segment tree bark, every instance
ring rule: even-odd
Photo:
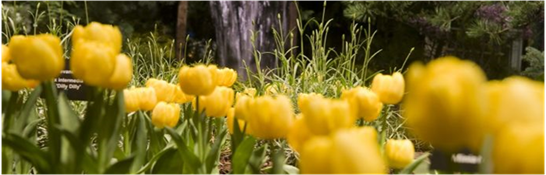
[[[177,21],[176,30],[175,48],[176,52],[176,58],[180,60],[184,57],[184,50],[186,42],[186,37],[187,17],[187,13],[188,1],[180,1],[178,7]]]
[[[261,69],[266,68],[273,68],[277,65],[277,60],[274,55],[266,52],[273,52],[276,47],[273,32],[274,27],[278,32],[281,27],[286,37],[289,30],[289,21],[293,20],[289,18],[289,9],[288,2],[282,1],[252,1],[236,2],[217,1],[210,2],[211,14],[216,30],[216,40],[218,51],[219,65],[230,67],[237,70],[240,79],[245,80],[247,76],[244,66],[248,66],[252,71],[256,71],[256,62],[254,56],[254,48],[261,53]],[[282,20],[280,25],[278,21],[278,14]],[[285,42],[288,47],[290,42]]]

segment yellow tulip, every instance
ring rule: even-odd
[[[300,110],[304,116],[305,122],[307,126],[312,133],[316,135],[326,135],[331,133],[339,129],[345,128],[349,128],[354,126],[355,113],[351,110],[350,105],[347,101],[335,99],[327,99],[321,96],[312,94],[308,95],[302,94],[298,100],[298,103]]]
[[[152,124],[153,124],[158,128],[171,127],[171,128],[175,127],[178,122],[180,118],[180,107],[179,105],[175,103],[171,103],[159,102],[155,107],[153,110],[152,115]]]
[[[1,49],[2,55],[2,62],[4,62],[8,63],[11,59],[10,53],[9,51],[9,47],[5,45],[2,45],[2,51]]]
[[[49,80],[58,77],[65,66],[65,60],[63,57],[63,52],[59,37],[50,34],[39,34],[41,35],[27,36],[16,35],[11,38],[9,44],[9,54],[18,71],[22,78],[27,79],[32,79],[40,81]]]
[[[493,173],[506,174],[544,174],[544,123],[526,124],[517,123],[506,127],[498,133],[494,140],[492,155],[493,167]]]
[[[369,122],[377,119],[382,109],[383,105],[379,98],[375,93],[368,89],[360,87],[356,87],[349,90],[342,91],[341,99],[347,100],[350,104],[352,109],[358,118],[363,118],[364,120]]]
[[[199,107],[199,111],[204,111],[207,116],[214,117],[222,117],[226,116],[233,103],[234,93],[233,89],[226,87],[220,86],[222,87],[217,87],[212,94],[206,96],[202,96],[198,98],[194,99],[193,105],[195,109],[197,100],[199,100],[198,102]]]
[[[227,115],[227,127],[230,134],[233,134],[234,132],[234,124],[235,114],[235,110],[234,108],[230,108]],[[238,123],[239,129],[242,133],[244,129],[245,131],[245,133],[249,134],[252,133],[249,126],[248,125],[245,121],[238,119]],[[245,125],[247,125],[245,130]]]
[[[175,85],[171,85],[170,83],[166,81],[153,78],[149,78],[145,83],[146,87],[150,87],[155,89],[157,98],[157,101],[172,102],[174,101],[175,94],[176,90],[176,86]]]
[[[133,87],[130,89],[125,89],[124,91],[125,109],[127,113],[133,112],[139,110],[140,106],[140,102],[139,97]]]
[[[207,66],[203,65],[198,65],[193,67],[185,66],[182,67],[179,72],[179,85],[184,93],[186,94],[198,96],[205,96],[211,94],[217,86],[217,69],[215,65],[211,65]]]
[[[128,112],[133,112],[139,110],[148,111],[153,110],[157,103],[156,98],[156,94],[154,89],[149,87],[142,87],[134,88],[136,87],[132,87],[129,89],[124,90],[124,94],[126,110]]]
[[[412,130],[417,137],[432,144],[435,147],[447,152],[459,151],[462,147],[472,147],[475,143],[481,139],[484,131],[486,110],[486,97],[485,85],[486,77],[482,71],[476,64],[453,57],[443,57],[430,62],[426,67],[418,63],[413,64],[409,67],[408,78],[408,94],[405,99],[403,107],[405,109],[403,114],[407,119],[406,123]]]
[[[396,72],[391,75],[384,75],[380,73],[375,76],[373,80],[371,90],[377,94],[382,102],[388,104],[395,104],[399,103],[402,99],[404,92],[405,85],[404,78],[400,72]]]
[[[518,123],[544,123],[544,84],[541,82],[537,82],[523,77],[513,76],[500,81],[496,81],[488,82],[487,87],[490,107],[487,113],[488,115],[488,126],[492,127],[492,132],[500,130],[507,125],[517,122]]]
[[[265,95],[267,96],[261,96],[254,99],[248,99],[249,101],[248,105],[244,109],[247,116],[246,120],[249,124],[248,128],[252,131],[250,134],[263,139],[269,139],[284,138],[287,134],[293,123],[294,118],[293,115],[293,109],[292,104],[289,98],[283,95],[281,95],[274,97]],[[237,110],[235,113],[237,114]]]
[[[112,89],[119,90],[123,89],[128,85],[132,78],[133,72],[132,67],[132,63],[130,58],[124,54],[119,54],[116,58],[116,64],[113,72],[111,78],[110,76],[109,83],[105,86]]]
[[[403,140],[399,140],[389,139],[386,144],[385,147],[385,154],[388,161],[390,167],[396,169],[403,169],[413,161],[415,152],[413,143],[409,140],[405,139]]]
[[[251,108],[251,106],[254,100],[253,101],[253,97],[246,95],[240,95],[238,94],[237,100],[235,104],[235,116],[239,119],[246,121],[252,116],[249,116],[248,111],[247,109]]]
[[[109,47],[113,50],[114,53],[120,53],[122,46],[122,36],[120,31],[118,27],[110,25],[101,24],[97,22],[91,22],[85,27],[78,25],[74,28],[72,36],[72,41],[73,45],[77,45],[81,43],[90,42],[95,42],[107,45]]]
[[[117,59],[117,53],[106,45],[100,43],[94,42],[83,42],[76,45],[74,45],[71,55],[70,63],[70,67],[75,78],[79,79],[84,81],[84,83],[92,86],[104,87],[108,87],[110,82],[109,80],[112,76],[116,67]],[[120,71],[127,71],[128,67],[124,69],[120,67]],[[122,72],[118,73],[123,74]],[[132,66],[131,71],[132,73]]]
[[[217,69],[217,73],[218,79],[217,77],[218,82],[218,86],[225,86],[229,87],[232,86],[237,79],[237,72],[232,69],[228,68]]]
[[[2,89],[13,91],[17,91],[26,88],[33,88],[40,82],[33,80],[27,80],[21,77],[17,71],[16,66],[13,64],[9,64],[5,62],[2,62]]]
[[[255,97],[257,93],[257,90],[254,88],[245,88],[242,93],[243,94],[253,97]]]
[[[379,147],[376,136],[377,134],[370,133],[370,131],[376,131],[366,127],[361,128],[357,128],[341,130],[329,136],[325,136],[313,137],[304,144],[303,149],[300,155],[300,169],[303,174],[311,173],[316,174],[382,174],[387,173],[387,169],[386,164],[380,153]]]
[[[171,85],[171,86],[175,86],[174,102],[177,103],[181,103],[179,104],[190,102],[196,97],[194,96],[188,95],[183,93],[180,87],[176,85],[172,84]]]
[[[300,113],[296,118],[292,127],[291,127],[287,136],[287,140],[291,148],[298,152],[302,152],[302,147],[307,140],[312,137],[312,135],[307,127],[305,122],[303,118],[304,118],[303,114]]]

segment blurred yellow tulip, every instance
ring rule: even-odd
[[[486,77],[480,68],[475,64],[469,61],[464,61],[454,57],[444,57],[431,61],[426,67],[418,63],[414,63],[409,67],[408,78],[408,94],[405,99],[403,106],[404,110],[403,116],[407,118],[407,124],[412,130],[417,137],[432,144],[434,147],[447,152],[459,151],[462,147],[472,147],[482,138],[484,131],[487,100],[487,96],[485,86]]]
[[[229,110],[233,104],[234,94],[233,89],[224,86],[216,87],[212,94],[206,96],[202,96],[193,100],[193,106],[195,109],[197,105],[196,103],[198,99],[199,111],[205,111],[206,116],[215,117],[222,117],[226,116]]]
[[[287,136],[287,140],[291,148],[298,152],[302,152],[302,147],[307,140],[312,137],[312,135],[307,127],[305,122],[303,118],[305,117],[301,113],[297,115],[297,116],[292,127],[291,127]]]
[[[95,42],[107,45],[108,47],[112,49],[114,53],[120,53],[122,46],[122,36],[120,31],[118,27],[110,25],[103,24],[96,22],[92,22],[84,27],[80,25],[75,26],[73,32],[72,37],[72,41],[73,45],[77,45],[81,43],[90,42]]]
[[[402,169],[404,168],[412,162],[414,158],[415,152],[413,143],[409,140],[405,139],[401,140],[388,139],[386,144],[385,147],[385,154],[388,161],[388,163],[391,168],[398,169]]]
[[[206,65],[198,65],[193,67],[185,66],[182,67],[179,72],[179,85],[184,93],[186,94],[198,96],[205,96],[211,94],[217,86],[217,67],[214,65],[204,66]]]
[[[356,114],[351,110],[349,102],[343,100],[333,99],[327,99],[319,95],[315,94],[301,94],[298,100],[298,104],[301,112],[304,116],[305,122],[307,126],[312,133],[316,135],[326,135],[331,133],[339,129],[353,127],[355,122]]]
[[[124,94],[126,109],[127,112],[133,112],[139,110],[148,111],[153,110],[157,103],[155,90],[153,88],[147,87],[131,87],[131,88],[124,90]]]
[[[242,93],[243,94],[253,97],[255,97],[257,93],[257,90],[254,88],[245,88]]]
[[[1,49],[2,55],[2,62],[4,62],[8,63],[11,59],[10,53],[9,51],[9,47],[5,45],[2,45],[2,51]]]
[[[175,98],[176,86],[171,84],[170,83],[166,81],[153,78],[151,78],[146,81],[145,86],[148,87],[155,89],[156,93],[157,101],[161,101],[168,102],[168,103],[173,102]]]
[[[65,66],[65,60],[63,57],[63,52],[60,40],[58,37],[50,34],[39,34],[41,35],[29,36],[16,35],[11,38],[9,44],[9,54],[18,71],[22,78],[27,79],[32,79],[40,81],[49,80],[58,77]]]
[[[376,93],[379,97],[382,102],[386,104],[396,104],[400,102],[403,98],[405,85],[404,78],[400,72],[396,72],[391,75],[384,75],[380,73],[375,76],[372,83],[371,87],[372,91]]]
[[[249,98],[246,106],[238,110],[244,110],[245,115],[247,115],[245,121],[249,123],[247,127],[253,132],[248,133],[259,138],[265,139],[269,139],[284,138],[287,134],[293,123],[294,118],[293,115],[293,109],[292,104],[289,98],[283,95],[281,95],[274,97],[266,95],[254,98],[255,99]],[[237,107],[235,114],[239,118],[237,111]]]
[[[11,91],[17,91],[26,88],[34,88],[40,82],[33,80],[27,80],[21,77],[17,71],[16,66],[13,64],[9,64],[5,62],[2,62],[2,89],[8,90]]]
[[[84,83],[92,86],[105,87],[109,87],[110,80],[109,80],[112,76],[116,67],[117,59],[117,53],[113,50],[105,45],[101,43],[93,42],[83,42],[73,46],[71,56],[70,63],[70,67],[75,78],[79,79],[84,81]],[[129,69],[124,66],[118,70],[120,74],[123,74],[124,69]],[[120,56],[120,61],[125,61],[121,58]],[[132,73],[132,67],[130,67],[131,71]]]
[[[109,89],[119,90],[123,89],[128,85],[131,80],[133,75],[132,64],[131,58],[124,54],[119,54],[116,58],[116,64],[113,72],[111,77],[110,77],[109,81],[106,85],[106,87],[111,88]]]
[[[158,128],[171,127],[171,128],[175,127],[178,122],[180,118],[180,107],[179,105],[175,103],[171,103],[159,102],[155,107],[152,112],[152,124]]]
[[[247,95],[241,94],[243,95],[239,95],[240,94],[239,92],[235,105],[235,115],[238,119],[245,120],[245,121],[251,117],[253,116],[249,116],[248,111],[247,109],[251,108],[251,106],[253,102],[253,97]]]
[[[228,68],[217,69],[217,73],[218,79],[217,77],[218,82],[218,86],[225,86],[229,87],[233,85],[237,79],[237,72],[232,69]]]
[[[494,139],[492,154],[493,169],[493,173],[504,174],[544,174],[544,124],[540,123],[530,124],[516,123],[504,128],[498,133]]]
[[[366,126],[362,128],[356,128],[340,130],[332,135],[313,137],[304,144],[299,160],[301,173],[306,174],[310,173],[313,174],[382,174],[387,173],[388,169],[385,161],[381,155],[380,152],[375,132]]]
[[[178,85],[171,84],[171,86],[175,86],[174,102],[177,103],[181,103],[179,104],[190,102],[196,97],[194,96],[185,94]]]
[[[489,99],[489,109],[487,113],[488,119],[488,126],[491,127],[493,133],[500,130],[507,125],[518,123],[530,124],[535,123],[544,123],[544,83],[535,81],[523,77],[513,76],[500,81],[494,81],[488,82],[487,87]]]
[[[234,128],[235,110],[234,108],[230,108],[227,115],[227,127],[230,134],[233,134],[234,132]],[[248,123],[242,120],[238,119],[238,123],[239,129],[241,132],[245,131],[245,133],[250,134],[252,133],[249,126],[248,127]],[[245,125],[247,125],[245,130]]]
[[[382,109],[383,105],[379,98],[375,93],[370,90],[366,88],[361,87],[358,87],[342,91],[341,99],[347,100],[350,104],[352,109],[358,118],[363,118],[364,120],[369,122],[377,119]]]

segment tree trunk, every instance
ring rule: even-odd
[[[178,7],[177,21],[176,30],[176,38],[175,42],[176,46],[175,45],[176,54],[176,58],[180,60],[184,57],[184,50],[186,42],[186,35],[187,17],[187,13],[188,1],[180,1]]]
[[[254,57],[254,46],[261,54],[261,68],[275,68],[277,61],[274,55],[265,52],[273,52],[276,47],[272,27],[277,30],[281,27],[286,37],[289,30],[289,13],[289,2],[281,1],[276,1],[272,2],[266,1],[251,1],[237,2],[215,1],[210,3],[211,14],[216,30],[216,40],[218,51],[219,65],[230,67],[237,70],[240,79],[245,80],[247,76],[245,69],[245,65],[255,72],[256,68],[256,63]],[[282,18],[282,24],[279,24],[277,14]],[[290,42],[287,42],[286,46],[290,46]],[[251,32],[255,32],[253,37]]]

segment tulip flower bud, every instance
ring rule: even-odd
[[[234,93],[233,89],[221,86],[222,87],[217,87],[212,94],[205,96],[199,97],[199,110],[201,111],[205,110],[204,111],[207,116],[216,117],[222,117],[226,116],[233,103]],[[197,98],[195,98],[193,103],[194,109],[196,106],[196,102]]]
[[[218,69],[217,73],[218,77],[218,86],[224,86],[228,87],[232,86],[237,79],[237,72],[232,69],[226,68],[221,68],[223,69]]]
[[[13,60],[13,62],[16,66],[18,73],[25,79],[32,79],[40,81],[49,80],[58,77],[65,66],[65,60],[62,56],[63,52],[59,37],[49,34],[39,34],[41,35],[29,36],[16,35],[11,38],[9,44],[9,52],[10,56]]]
[[[101,43],[112,49],[113,53],[120,53],[122,46],[122,36],[120,31],[118,27],[110,25],[101,24],[97,22],[92,22],[84,27],[79,25],[75,26],[73,32],[72,36],[72,40],[73,46],[83,42],[94,42]]]
[[[381,174],[387,173],[387,167],[380,153],[379,147],[376,136],[378,134],[373,134],[375,130],[365,127],[359,128],[345,129],[328,136],[322,136],[314,137],[304,143],[299,159],[301,173],[306,174],[310,173],[313,174]]]
[[[184,93],[186,94],[200,96],[205,96],[211,94],[217,86],[217,69],[215,65],[211,65],[207,66],[203,65],[198,65],[193,67],[185,66],[182,67],[179,72],[179,85]]]
[[[392,74],[392,76],[388,75],[384,75],[380,73],[375,76],[373,80],[371,89],[374,92],[378,95],[382,102],[388,104],[396,104],[400,102],[404,94],[404,89],[405,85],[403,76],[400,72],[396,72]]]
[[[301,114],[297,115],[296,119],[287,136],[287,140],[291,148],[298,152],[301,152],[302,148],[302,147],[306,141],[312,137],[312,135],[306,125],[303,114],[299,113]]]
[[[412,128],[412,132],[420,139],[431,143],[434,147],[447,152],[454,152],[466,147],[470,147],[481,140],[485,129],[487,101],[487,95],[485,87],[486,78],[483,72],[476,64],[453,57],[444,57],[431,61],[426,67],[416,62],[409,67],[408,76],[408,93],[402,106],[404,109],[403,115],[407,120],[406,124]]]
[[[149,78],[145,83],[146,87],[150,87],[154,89],[155,89],[156,94],[158,103],[160,101],[169,102],[173,102],[174,100],[175,95],[176,87],[171,85],[171,84],[166,81],[153,78]]]
[[[159,102],[155,107],[153,110],[152,115],[152,124],[158,128],[171,127],[171,128],[175,127],[178,122],[180,118],[180,109],[179,105],[175,103],[171,103]]]
[[[341,99],[347,100],[350,104],[352,109],[358,118],[362,118],[366,121],[370,122],[378,118],[383,106],[379,98],[375,93],[368,89],[360,87],[357,87],[352,89],[343,91],[341,97]]]
[[[397,140],[389,139],[386,144],[385,147],[385,153],[390,167],[396,169],[403,169],[413,161],[415,152],[413,144],[410,140],[404,139],[406,140]]]
[[[248,121],[246,120],[252,116],[249,116],[248,111],[247,109],[250,108],[253,102],[253,98],[247,95],[239,95],[241,96],[237,97],[237,101],[234,108],[235,108],[235,116],[240,119],[246,121]]]
[[[498,174],[544,174],[544,124],[542,123],[529,124],[515,123],[509,126],[504,128],[495,136],[493,145],[492,156],[493,173]]]
[[[17,91],[26,88],[33,88],[40,82],[33,80],[27,80],[22,78],[17,71],[16,66],[13,64],[9,64],[5,62],[2,62],[2,89],[13,91]]]
[[[249,103],[241,110],[245,110],[245,115],[248,115],[246,120],[249,124],[251,132],[250,134],[263,139],[269,139],[284,138],[287,134],[293,123],[294,118],[293,115],[293,109],[292,104],[289,98],[283,95],[280,95],[275,97],[267,96],[256,97],[255,99],[249,99]],[[236,109],[236,116],[237,114],[237,107]]]
[[[180,103],[180,104],[189,102],[193,101],[194,98],[195,100],[195,96],[184,94],[186,93],[183,93],[180,87],[176,85],[171,84],[171,86],[175,86],[174,102],[176,103]]]
[[[139,110],[140,106],[140,101],[139,101],[137,93],[136,94],[133,86],[131,89],[125,89],[124,92],[125,107],[125,111],[128,113],[133,112]]]
[[[111,85],[109,80],[112,76],[116,67],[117,59],[117,53],[106,45],[100,43],[94,42],[83,42],[73,46],[72,55],[70,61],[70,67],[75,78],[83,80],[85,84],[102,87],[107,87]],[[120,67],[120,71],[124,71],[123,68],[127,69],[127,65]],[[119,61],[125,61],[121,57]],[[119,72],[119,74],[123,74],[123,72]],[[121,79],[122,75],[119,75]],[[131,71],[132,73],[132,66]]]
[[[152,88],[146,87],[139,87],[141,88],[136,88],[135,90],[137,94],[139,102],[139,107],[141,110],[148,111],[153,110],[157,104],[158,103],[156,95],[156,91]]]
[[[124,54],[119,54],[116,58],[116,64],[112,75],[110,78],[109,83],[105,85],[112,89],[119,90],[123,89],[128,85],[132,78],[133,73],[132,68],[132,63],[130,58]]]
[[[2,55],[2,62],[4,62],[8,63],[11,59],[10,53],[9,51],[9,47],[5,45],[2,45],[2,51],[1,49]]]
[[[300,95],[300,99],[298,99],[298,102],[300,110],[305,117],[305,121],[309,129],[313,134],[318,135],[327,135],[339,129],[345,128],[349,128],[354,126],[355,113],[351,110],[350,105],[347,101],[341,100],[327,99],[321,96],[311,95]]]

